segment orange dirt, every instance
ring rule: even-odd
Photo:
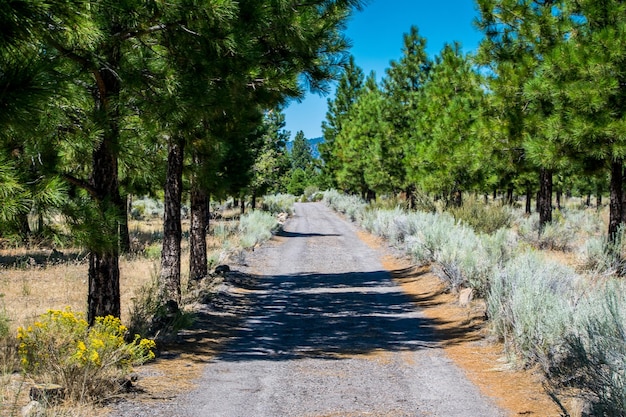
[[[382,261],[384,268],[392,273],[393,278],[400,284],[404,291],[415,298],[415,303],[422,308],[425,316],[438,322],[438,329],[442,332],[443,348],[448,356],[462,369],[470,380],[487,396],[493,398],[499,406],[509,411],[512,416],[560,416],[559,410],[543,389],[540,374],[531,370],[516,370],[507,364],[502,344],[489,340],[485,319],[485,306],[482,300],[473,301],[466,307],[461,307],[458,302],[458,296],[447,292],[445,286],[439,278],[430,272],[429,267],[415,268],[409,261],[387,256]],[[382,240],[364,232],[358,232],[359,237],[372,248],[380,248],[383,244]]]

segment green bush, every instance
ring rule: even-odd
[[[296,198],[290,194],[278,194],[274,195],[268,195],[263,197],[262,210],[274,215],[282,213],[286,213],[292,215],[294,211],[294,206]]]
[[[469,197],[464,200],[461,207],[450,208],[448,211],[456,220],[473,228],[476,232],[490,234],[502,228],[510,228],[512,221],[512,215],[511,208],[507,206],[499,204],[487,204],[474,197]]]
[[[102,400],[119,391],[125,378],[131,371],[133,365],[140,364],[154,358],[154,341],[137,337],[130,343],[125,341],[127,328],[121,324],[120,320],[112,316],[96,318],[94,325],[90,327],[80,314],[72,312],[69,308],[63,311],[50,310],[31,326],[18,329],[19,352],[24,372],[37,380],[61,385],[66,391],[66,397],[82,402]]]

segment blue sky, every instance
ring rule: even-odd
[[[432,56],[438,54],[445,44],[455,41],[461,42],[466,52],[475,51],[482,36],[473,26],[473,21],[477,15],[474,0],[370,0],[364,10],[354,14],[348,25],[346,34],[352,41],[351,54],[355,56],[356,64],[363,69],[366,75],[374,69],[379,80],[383,75],[391,60],[398,60],[401,56],[401,50],[403,42],[403,34],[409,32],[411,25],[418,26],[420,35],[427,39],[427,52]],[[292,139],[298,130],[302,130],[307,138],[321,137],[321,123],[325,118],[328,98],[335,96],[332,92],[328,96],[322,97],[309,93],[301,103],[293,102],[284,111],[286,118],[286,130],[291,131]]]

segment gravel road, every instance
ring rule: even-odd
[[[119,416],[178,416],[182,417],[233,416],[500,416],[507,415],[480,393],[438,347],[437,335],[431,323],[391,279],[380,263],[382,252],[370,248],[357,237],[355,227],[332,212],[321,203],[296,204],[296,215],[287,222],[280,237],[249,254],[246,259],[247,267],[238,267],[239,286],[250,302],[238,311],[245,319],[223,351],[207,365],[197,389],[160,406],[121,404],[117,412]]]

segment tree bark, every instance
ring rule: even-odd
[[[610,193],[610,201],[609,205],[610,209],[608,232],[609,241],[613,243],[617,240],[620,227],[623,222],[623,159],[618,159],[611,162]]]
[[[257,191],[255,188],[253,191],[252,189],[251,204],[251,210],[256,210],[257,195]]]
[[[118,170],[119,128],[119,110],[117,104],[121,87],[117,73],[112,69],[119,68],[121,54],[118,45],[113,45],[107,54],[107,67],[93,72],[98,87],[94,92],[94,108],[97,120],[101,120],[103,131],[101,141],[92,154],[92,170],[90,181],[93,192],[93,197],[98,205],[100,218],[97,223],[102,225],[101,230],[93,231],[105,237],[105,239],[94,239],[90,244],[88,279],[88,295],[87,318],[90,325],[94,323],[96,317],[110,315],[120,318],[121,310],[120,298],[119,243],[119,230],[118,223],[120,202]]]
[[[190,202],[191,217],[190,232],[189,238],[190,240],[190,281],[204,279],[208,274],[207,245],[206,239],[209,222],[208,223],[209,199],[207,193],[198,183],[197,178],[195,178],[192,184]]]
[[[129,227],[128,225],[128,221],[130,201],[130,197],[128,195],[124,198],[120,198],[120,205],[119,210],[121,214],[120,215],[119,231],[120,235],[120,252],[124,254],[130,253],[131,248]]]
[[[540,233],[542,233],[546,224],[552,221],[552,194],[553,174],[552,170],[542,168],[540,171],[540,189],[538,199],[539,214],[540,220],[539,225]]]
[[[121,311],[119,282],[120,278],[119,265],[119,241],[118,216],[108,218],[112,209],[116,214],[119,207],[119,194],[117,170],[117,156],[114,144],[116,138],[106,136],[97,150],[93,153],[93,160],[92,185],[97,194],[96,198],[102,222],[103,229],[96,231],[106,237],[104,246],[97,245],[90,248],[89,263],[88,322],[93,325],[96,317],[111,315],[115,317],[120,317]]]
[[[531,214],[531,205],[532,195],[532,191],[530,187],[528,187],[526,191],[526,195],[525,212],[527,214]]]
[[[160,290],[159,298],[162,305],[174,300],[178,305],[180,300],[181,290],[181,249],[182,231],[181,220],[182,178],[184,159],[184,139],[178,137],[169,139],[168,152],[168,164],[164,198],[164,223],[163,244],[161,257]]]
[[[416,194],[416,186],[413,184],[409,184],[406,188],[405,192],[409,210],[415,210],[417,205]]]
[[[509,205],[513,205],[514,201],[514,191],[513,187],[508,187],[507,189],[506,204]]]

